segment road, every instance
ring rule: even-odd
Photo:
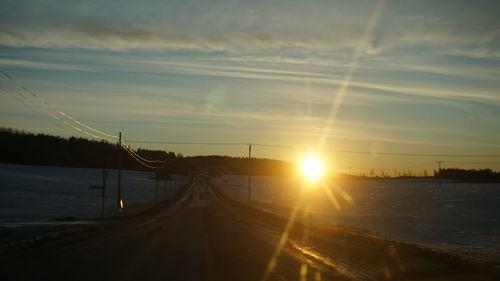
[[[496,280],[498,270],[466,263],[448,256],[430,255],[428,251],[359,233],[331,228],[313,228],[304,224],[296,225],[288,224],[286,220],[263,212],[253,207],[228,200],[210,186],[204,176],[196,176],[193,181],[175,201],[164,205],[149,214],[96,226],[95,230],[79,233],[49,242],[7,259],[0,266],[0,279],[5,280],[216,280],[421,280],[472,280],[467,278],[474,276],[476,280]],[[442,265],[436,265],[436,260],[441,261]]]

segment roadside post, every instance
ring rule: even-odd
[[[156,195],[155,199],[157,202],[158,198],[158,189],[159,183],[157,178],[156,180]]]
[[[248,171],[248,199],[250,202],[251,198],[251,168]],[[251,167],[251,162],[250,163],[251,155],[252,144],[250,144],[249,143],[248,148],[249,167]]]
[[[122,160],[122,135],[120,131],[119,133],[118,152],[118,176],[117,195],[117,201],[118,207],[120,210],[120,212],[123,208],[123,204],[121,192],[121,180]]]

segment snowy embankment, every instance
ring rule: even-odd
[[[289,214],[291,208],[295,206],[302,193],[302,207],[307,206],[316,224],[339,224],[372,230],[392,239],[449,249],[489,260],[500,264],[500,191],[500,186],[495,183],[468,183],[425,179],[415,180],[356,180],[332,181],[321,184],[323,188],[303,189],[304,184],[300,179],[294,178],[267,177],[253,176],[251,180],[251,200],[273,212],[283,215]],[[248,200],[248,176],[226,175],[222,178],[210,179],[230,197],[240,200]],[[324,190],[329,190],[330,196]]]
[[[107,179],[106,195],[103,201],[101,190],[88,188],[92,185],[102,185],[102,171],[98,169],[19,165],[0,163],[0,244],[20,239],[28,238],[48,232],[62,230],[77,224],[88,223],[89,219],[100,218],[102,213],[105,218],[115,217],[120,214],[117,207],[117,170],[110,170]],[[158,198],[156,192],[156,181],[152,179],[154,173],[135,171],[122,171],[122,195],[124,203],[122,214],[136,212],[144,209],[158,201],[167,199],[177,191],[179,187],[187,181],[186,177],[178,175],[171,181],[160,181],[158,187]]]

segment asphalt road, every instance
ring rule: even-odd
[[[6,259],[0,266],[0,280],[219,280],[435,280],[495,280],[498,271],[478,267],[446,255],[432,254],[425,250],[350,231],[334,229],[313,229],[304,224],[292,227],[287,221],[248,206],[241,206],[224,198],[215,190],[211,188],[203,176],[197,176],[174,203],[165,205],[149,214],[119,221],[98,225],[95,230],[87,231],[52,241]],[[468,279],[471,275],[478,278]],[[435,263],[441,261],[441,266]]]
[[[267,280],[301,280],[301,272],[304,279],[306,272],[303,257],[283,252],[271,274],[264,276],[275,250],[278,237],[263,234],[262,230],[247,222],[221,200],[216,200],[203,178],[197,178],[183,197],[175,204],[147,217],[140,217],[121,222],[100,226],[94,231],[66,238],[8,261],[1,267],[3,280],[189,280],[262,280],[265,276]],[[322,276],[322,280],[328,280],[328,272],[310,271],[306,274],[311,278]]]

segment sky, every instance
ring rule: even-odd
[[[335,170],[365,173],[373,168],[392,172],[395,168],[419,171],[436,169],[439,160],[449,167],[500,169],[500,158],[383,156],[376,153],[471,154],[500,155],[500,1],[427,0],[301,1],[68,1],[0,0],[0,68],[49,103],[94,128],[115,135],[122,131],[125,140],[261,143],[295,148],[253,147],[253,156],[295,161],[306,153],[317,151]],[[63,136],[81,136],[78,131],[47,116],[40,106],[25,106],[15,92],[7,90],[9,80],[2,76],[0,92],[0,126]],[[141,144],[132,147],[172,150],[186,155],[209,154],[247,156],[246,146],[228,146]],[[372,154],[353,154],[334,151],[364,151]]]

